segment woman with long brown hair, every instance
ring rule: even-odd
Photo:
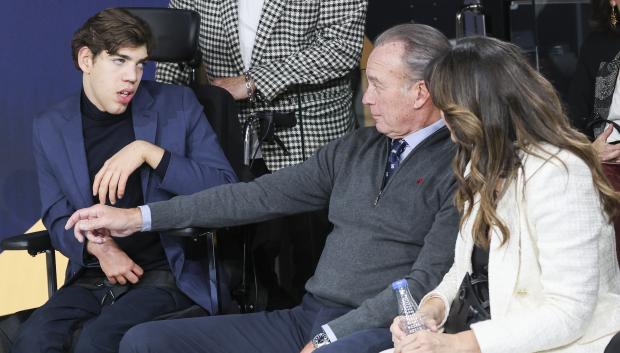
[[[462,216],[455,254],[455,263],[438,287],[421,300],[419,313],[430,329],[405,336],[396,318],[391,328],[397,353],[430,352],[616,352],[610,342],[620,329],[620,270],[614,247],[614,231],[610,221],[620,207],[620,198],[604,175],[593,147],[585,136],[571,128],[558,97],[551,84],[532,68],[515,45],[490,38],[468,38],[459,41],[451,51],[434,62],[427,71],[426,78],[435,105],[441,109],[458,150],[453,166],[459,185],[455,200]],[[438,333],[443,326],[448,333]]]

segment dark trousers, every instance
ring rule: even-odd
[[[326,306],[307,294],[300,305],[294,308],[269,312],[261,312],[249,314],[230,315],[152,322],[139,325],[129,330],[121,342],[120,353],[138,352],[147,353],[239,353],[298,353],[311,339],[316,333],[320,332],[322,325],[348,312],[352,308]],[[388,328],[360,331],[348,336],[340,338],[336,341],[315,351],[315,353],[375,353],[392,346],[391,336]]]
[[[151,320],[160,315],[184,309],[193,304],[191,300],[178,290],[143,286],[131,289],[111,304],[100,305],[108,289],[90,290],[76,285],[70,285],[61,289],[45,304],[34,312],[22,326],[19,334],[12,347],[11,353],[66,352],[71,344],[74,331],[82,326],[81,332],[73,348],[75,353],[117,352],[120,340],[126,331],[134,325]]]

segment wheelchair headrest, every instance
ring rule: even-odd
[[[154,47],[150,55],[149,59],[154,61],[165,62],[182,62],[197,68],[200,64],[200,52],[198,42],[198,37],[200,21],[200,15],[196,12],[192,10],[161,8],[136,7],[123,9],[142,19],[149,25],[154,39]]]

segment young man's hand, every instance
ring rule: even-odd
[[[89,242],[87,245],[87,251],[93,255],[98,259],[101,268],[110,283],[115,284],[117,283],[123,285],[130,283],[134,284],[138,282],[143,274],[143,269],[132,260],[116,243],[113,239],[109,238],[104,243],[100,244]]]
[[[111,204],[115,204],[117,200],[123,197],[125,193],[127,181],[130,175],[145,162],[153,169],[157,168],[165,152],[162,148],[145,141],[140,140],[136,140],[123,148],[106,161],[103,166],[95,176],[92,189],[93,196],[98,196],[100,203],[104,205],[108,196]]]

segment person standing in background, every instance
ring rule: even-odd
[[[582,46],[578,63],[570,87],[567,105],[569,115],[572,125],[588,136],[592,140],[599,159],[603,164],[603,169],[606,175],[616,189],[620,190],[620,146],[620,132],[611,122],[620,123],[620,91],[618,83],[620,66],[620,28],[618,24],[620,17],[619,6],[617,0],[591,0],[593,32],[587,37]],[[614,221],[616,233],[620,232],[620,217],[616,217]],[[616,250],[620,257],[620,242],[616,242]]]
[[[200,38],[204,69],[209,82],[226,89],[239,103],[241,125],[251,114],[262,111],[285,113],[296,112],[297,124],[293,127],[275,132],[284,145],[264,144],[260,152],[269,171],[274,171],[286,166],[299,163],[313,154],[316,149],[328,142],[345,134],[351,127],[352,90],[348,73],[358,65],[362,49],[367,0],[290,1],[276,0],[225,0],[216,2],[200,0],[172,0],[169,7],[195,10],[201,15]],[[174,64],[159,64],[156,76],[158,81],[173,83],[187,83],[190,75]]]
[[[613,0],[591,0],[593,31],[586,39],[580,51],[580,55],[576,70],[571,83],[568,100],[568,113],[572,123],[575,127],[592,139],[600,160],[604,162],[617,162],[620,158],[620,146],[609,143],[620,140],[620,133],[614,132],[611,124],[605,128],[605,124],[592,124],[594,119],[620,120],[620,91],[617,84],[620,60],[620,31],[617,23],[619,18],[617,1]]]

